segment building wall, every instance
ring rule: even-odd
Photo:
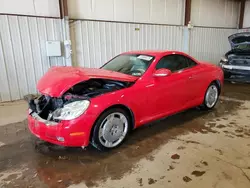
[[[86,19],[95,20],[118,21],[127,22],[150,23],[165,24],[182,25],[184,16],[184,0],[104,0],[68,0],[69,13],[70,19]]]
[[[217,63],[219,59],[229,48],[227,37],[238,30],[229,28],[237,28],[239,9],[239,2],[231,0],[192,0],[192,23],[197,26],[190,30],[183,25],[185,0],[68,0],[69,8],[69,15],[71,19],[70,32],[72,42],[73,58],[74,65],[88,67],[99,67],[114,56],[124,51],[149,49],[158,50],[177,50],[189,53],[198,59]],[[71,65],[71,59],[68,53],[71,49],[64,47],[64,57],[46,57],[46,40],[58,40],[62,42],[68,39],[67,20],[38,17],[50,17],[59,18],[60,14],[59,7],[59,0],[0,0],[0,87],[0,102],[21,99],[24,95],[37,92],[36,88],[36,84],[39,78],[47,71],[49,67],[56,65]],[[23,15],[29,15],[35,17],[28,17]],[[248,25],[247,20],[243,24]],[[16,14],[20,16],[9,16]],[[197,27],[198,25],[206,28]],[[247,4],[246,9],[250,6]]]
[[[104,64],[108,60],[122,52],[134,50],[142,50],[149,49],[162,50],[171,49],[182,50],[183,36],[183,26],[166,26],[162,25],[140,24],[119,23],[111,22],[87,21],[80,21],[75,22],[71,24],[71,36],[73,47],[73,61],[75,65],[85,67],[93,67],[97,68]]]
[[[237,33],[237,29],[231,29],[211,28],[200,28],[194,27],[190,32],[190,49],[189,53],[197,59],[203,61],[205,61],[210,62],[215,64],[218,63],[221,58],[226,52],[230,50],[230,45],[228,40],[228,36],[233,35],[231,34]]]
[[[250,26],[250,0],[247,0],[245,6],[245,11],[244,15],[243,28],[249,28]]]
[[[217,63],[222,55],[229,50],[229,46],[227,37],[238,30],[229,28],[237,28],[240,3],[233,0],[192,0],[191,21],[195,27],[190,30],[183,26],[185,0],[171,0],[109,0],[105,1],[99,0],[68,0],[69,8],[69,15],[72,20],[71,29],[71,35],[73,51],[73,61],[75,65],[91,67],[99,67],[109,59],[114,56],[122,52],[130,50],[156,49],[177,50],[181,50],[191,54],[198,59]]]
[[[195,57],[196,59],[210,62],[216,64],[220,59],[230,48],[230,47],[227,37],[232,34],[237,32],[237,29],[205,28],[199,28],[195,27],[190,30],[183,26],[167,26],[163,25],[141,24],[117,23],[112,22],[86,21],[78,20],[71,24],[70,28],[73,50],[73,61],[75,66],[89,67],[93,67],[97,68],[101,66],[113,57],[123,52],[134,50],[172,50],[185,51]]]
[[[233,28],[237,28],[238,24],[239,16],[240,1],[230,0],[192,0],[191,7],[192,8],[191,15],[191,20],[192,24],[196,26],[211,27],[218,27]]]
[[[0,15],[0,87],[0,102],[3,101],[17,100],[23,98],[24,95],[37,93],[36,84],[39,78],[52,66],[65,65],[65,59],[62,57],[46,57],[46,40],[56,40],[63,41],[62,21],[59,19],[37,18],[33,17]]]
[[[36,16],[55,17],[60,17],[59,0],[0,0],[0,13],[3,14],[9,14],[28,15]]]
[[[250,32],[250,28],[245,28],[244,29],[240,29],[238,30],[239,34],[241,32]]]

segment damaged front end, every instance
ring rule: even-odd
[[[229,81],[240,82],[250,82],[250,33],[237,33],[230,36],[229,37],[229,41],[231,45],[231,50],[225,54],[225,56],[221,58],[219,65],[222,69],[223,69],[224,73],[225,80]]]
[[[71,120],[76,118],[82,115],[88,108],[90,104],[90,99],[104,94],[126,88],[131,86],[134,82],[128,82],[118,81],[103,79],[89,79],[91,80],[84,81],[77,84],[72,87],[61,96],[57,97],[53,97],[45,94],[39,97],[30,99],[28,103],[30,108],[29,113],[32,117],[40,118],[51,124],[52,122],[57,123],[63,120]]]

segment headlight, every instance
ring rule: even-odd
[[[220,61],[220,65],[227,64],[228,63],[228,59],[226,57],[222,57]]]
[[[58,109],[53,112],[53,119],[60,120],[71,120],[77,118],[81,115],[86,111],[90,104],[90,101],[86,100],[81,100],[83,101],[77,101],[70,103],[66,105],[62,108]]]

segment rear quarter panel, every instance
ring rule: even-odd
[[[201,62],[202,69],[201,67],[202,75],[201,77],[203,85],[202,90],[203,98],[204,96],[206,91],[208,87],[213,81],[217,81],[220,85],[220,89],[222,90],[224,83],[224,77],[222,69],[218,66],[208,62]]]

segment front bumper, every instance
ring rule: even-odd
[[[232,75],[243,75],[250,76],[250,66],[244,66],[228,65],[221,65],[222,69],[223,69],[224,73],[230,73]]]
[[[244,83],[250,83],[250,65],[249,67],[243,66],[226,65],[221,65],[220,63],[220,66],[222,69],[224,73],[225,77],[224,79],[227,81],[239,82]]]
[[[84,117],[80,117],[74,120],[68,121],[62,121],[58,123],[52,122],[47,121],[42,119],[36,114],[35,113],[31,115],[28,115],[28,126],[31,133],[42,140],[58,145],[70,147],[80,147],[84,146],[85,147],[89,145],[89,142],[92,126],[94,124],[95,118],[92,116],[88,116],[84,115]]]

